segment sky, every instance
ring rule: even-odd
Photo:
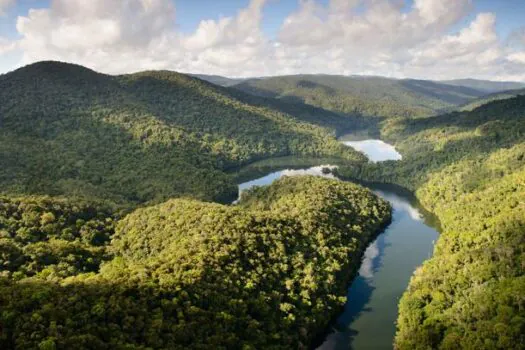
[[[443,79],[471,78],[525,82],[525,0],[0,0],[0,73],[5,73],[36,61],[55,60],[80,64],[104,73],[120,74],[146,70],[166,69],[175,71],[240,77],[300,74],[376,75],[400,78]]]

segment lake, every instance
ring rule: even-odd
[[[358,275],[348,289],[347,302],[343,312],[338,318],[323,343],[319,346],[318,350],[347,349],[392,349],[399,298],[407,287],[410,277],[418,266],[432,255],[433,245],[438,236],[438,224],[434,217],[423,210],[412,194],[397,187],[388,185],[367,185],[371,190],[391,203],[393,208],[392,222],[366,249]],[[239,193],[253,186],[268,185],[282,176],[316,175],[333,178],[333,174],[323,174],[322,168],[334,168],[334,165],[327,164],[299,169],[285,169],[270,172],[265,175],[239,184]],[[343,141],[342,142],[363,152],[373,161],[400,159],[401,155],[391,146],[379,140]]]

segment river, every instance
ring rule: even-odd
[[[394,186],[384,185],[366,185],[374,192],[391,203],[393,208],[392,223],[366,249],[358,275],[348,289],[347,300],[343,313],[339,316],[332,330],[317,350],[362,349],[392,349],[399,298],[407,287],[409,280],[415,269],[431,256],[434,243],[438,236],[436,220],[422,209],[413,195]],[[379,140],[345,140],[344,143],[366,154],[372,162],[401,158],[400,154],[396,152],[394,147]],[[331,165],[322,165],[298,169],[287,169],[271,172],[261,177],[239,184],[239,193],[250,187],[266,185],[283,176],[295,176],[308,174],[333,178],[333,174],[326,174],[322,172],[323,167],[334,167]]]

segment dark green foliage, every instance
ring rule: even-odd
[[[486,96],[484,96],[471,102],[459,107],[458,110],[463,111],[471,111],[481,106],[491,102],[505,99],[509,99],[515,97],[519,95],[525,95],[525,88],[523,89],[513,90],[509,90],[501,92],[494,93]]]
[[[392,141],[403,155],[403,161],[347,168],[339,171],[349,176],[384,182],[395,182],[416,190],[421,203],[439,217],[443,231],[435,247],[434,255],[414,275],[406,292],[400,302],[396,347],[400,349],[525,349],[525,311],[524,307],[525,283],[524,273],[525,244],[525,96],[488,103],[470,112],[455,113],[419,120],[396,120],[384,125],[383,136]]]
[[[297,113],[297,117],[273,107],[264,107],[262,102],[253,101],[256,97],[228,90],[185,75],[171,72],[147,72],[116,77],[99,74],[83,67],[55,62],[41,62],[0,76],[0,184],[2,193],[64,195],[107,200],[125,205],[153,201],[158,202],[174,196],[187,196],[209,200],[222,200],[235,196],[236,188],[224,170],[267,157],[290,155],[337,155],[348,159],[361,160],[361,155],[344,149],[333,137],[334,131],[311,124],[312,117],[303,117],[300,106],[295,106],[290,112]],[[307,110],[305,116],[313,114]]]
[[[368,243],[390,220],[390,205],[362,187],[343,182],[312,177],[282,178],[268,188],[258,188],[246,194],[239,206],[228,206],[176,198],[160,205],[136,210],[117,224],[116,233],[109,249],[115,258],[101,268],[99,273],[82,274],[60,280],[39,276],[20,279],[0,278],[0,324],[1,328],[0,343],[1,348],[69,348],[84,349],[143,348],[198,349],[219,348],[244,349],[267,348],[305,348],[322,331],[344,303],[347,283],[357,269],[361,255]]]
[[[464,87],[455,87],[435,82],[418,80],[401,80],[373,77],[318,75],[297,75],[256,79],[251,79],[234,86],[236,88],[254,94],[269,97],[274,97],[291,102],[299,102],[356,117],[361,115],[361,126],[366,127],[372,127],[380,118],[403,117],[415,117],[431,115],[445,108],[462,104],[484,94],[484,92]]]

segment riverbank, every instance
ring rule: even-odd
[[[433,243],[436,239],[438,234],[435,228],[437,223],[433,217],[423,210],[412,194],[395,186],[389,189],[382,185],[375,187],[368,183],[362,183],[390,202],[394,209],[392,221],[386,229],[375,238],[357,262],[360,267],[354,271],[349,271],[347,301],[345,305],[333,319],[329,328],[325,330],[317,340],[317,344],[322,349],[348,349],[349,346],[375,344],[380,348],[391,348],[395,332],[395,324],[398,300],[405,289],[414,270],[431,255]],[[333,174],[322,173],[323,168],[331,167],[329,163],[308,168],[297,167],[302,162],[292,162],[292,167],[278,171],[271,171],[267,168],[268,174],[239,184],[240,192],[252,186],[265,186],[283,176],[315,175],[334,178]],[[275,165],[286,168],[282,158]]]

